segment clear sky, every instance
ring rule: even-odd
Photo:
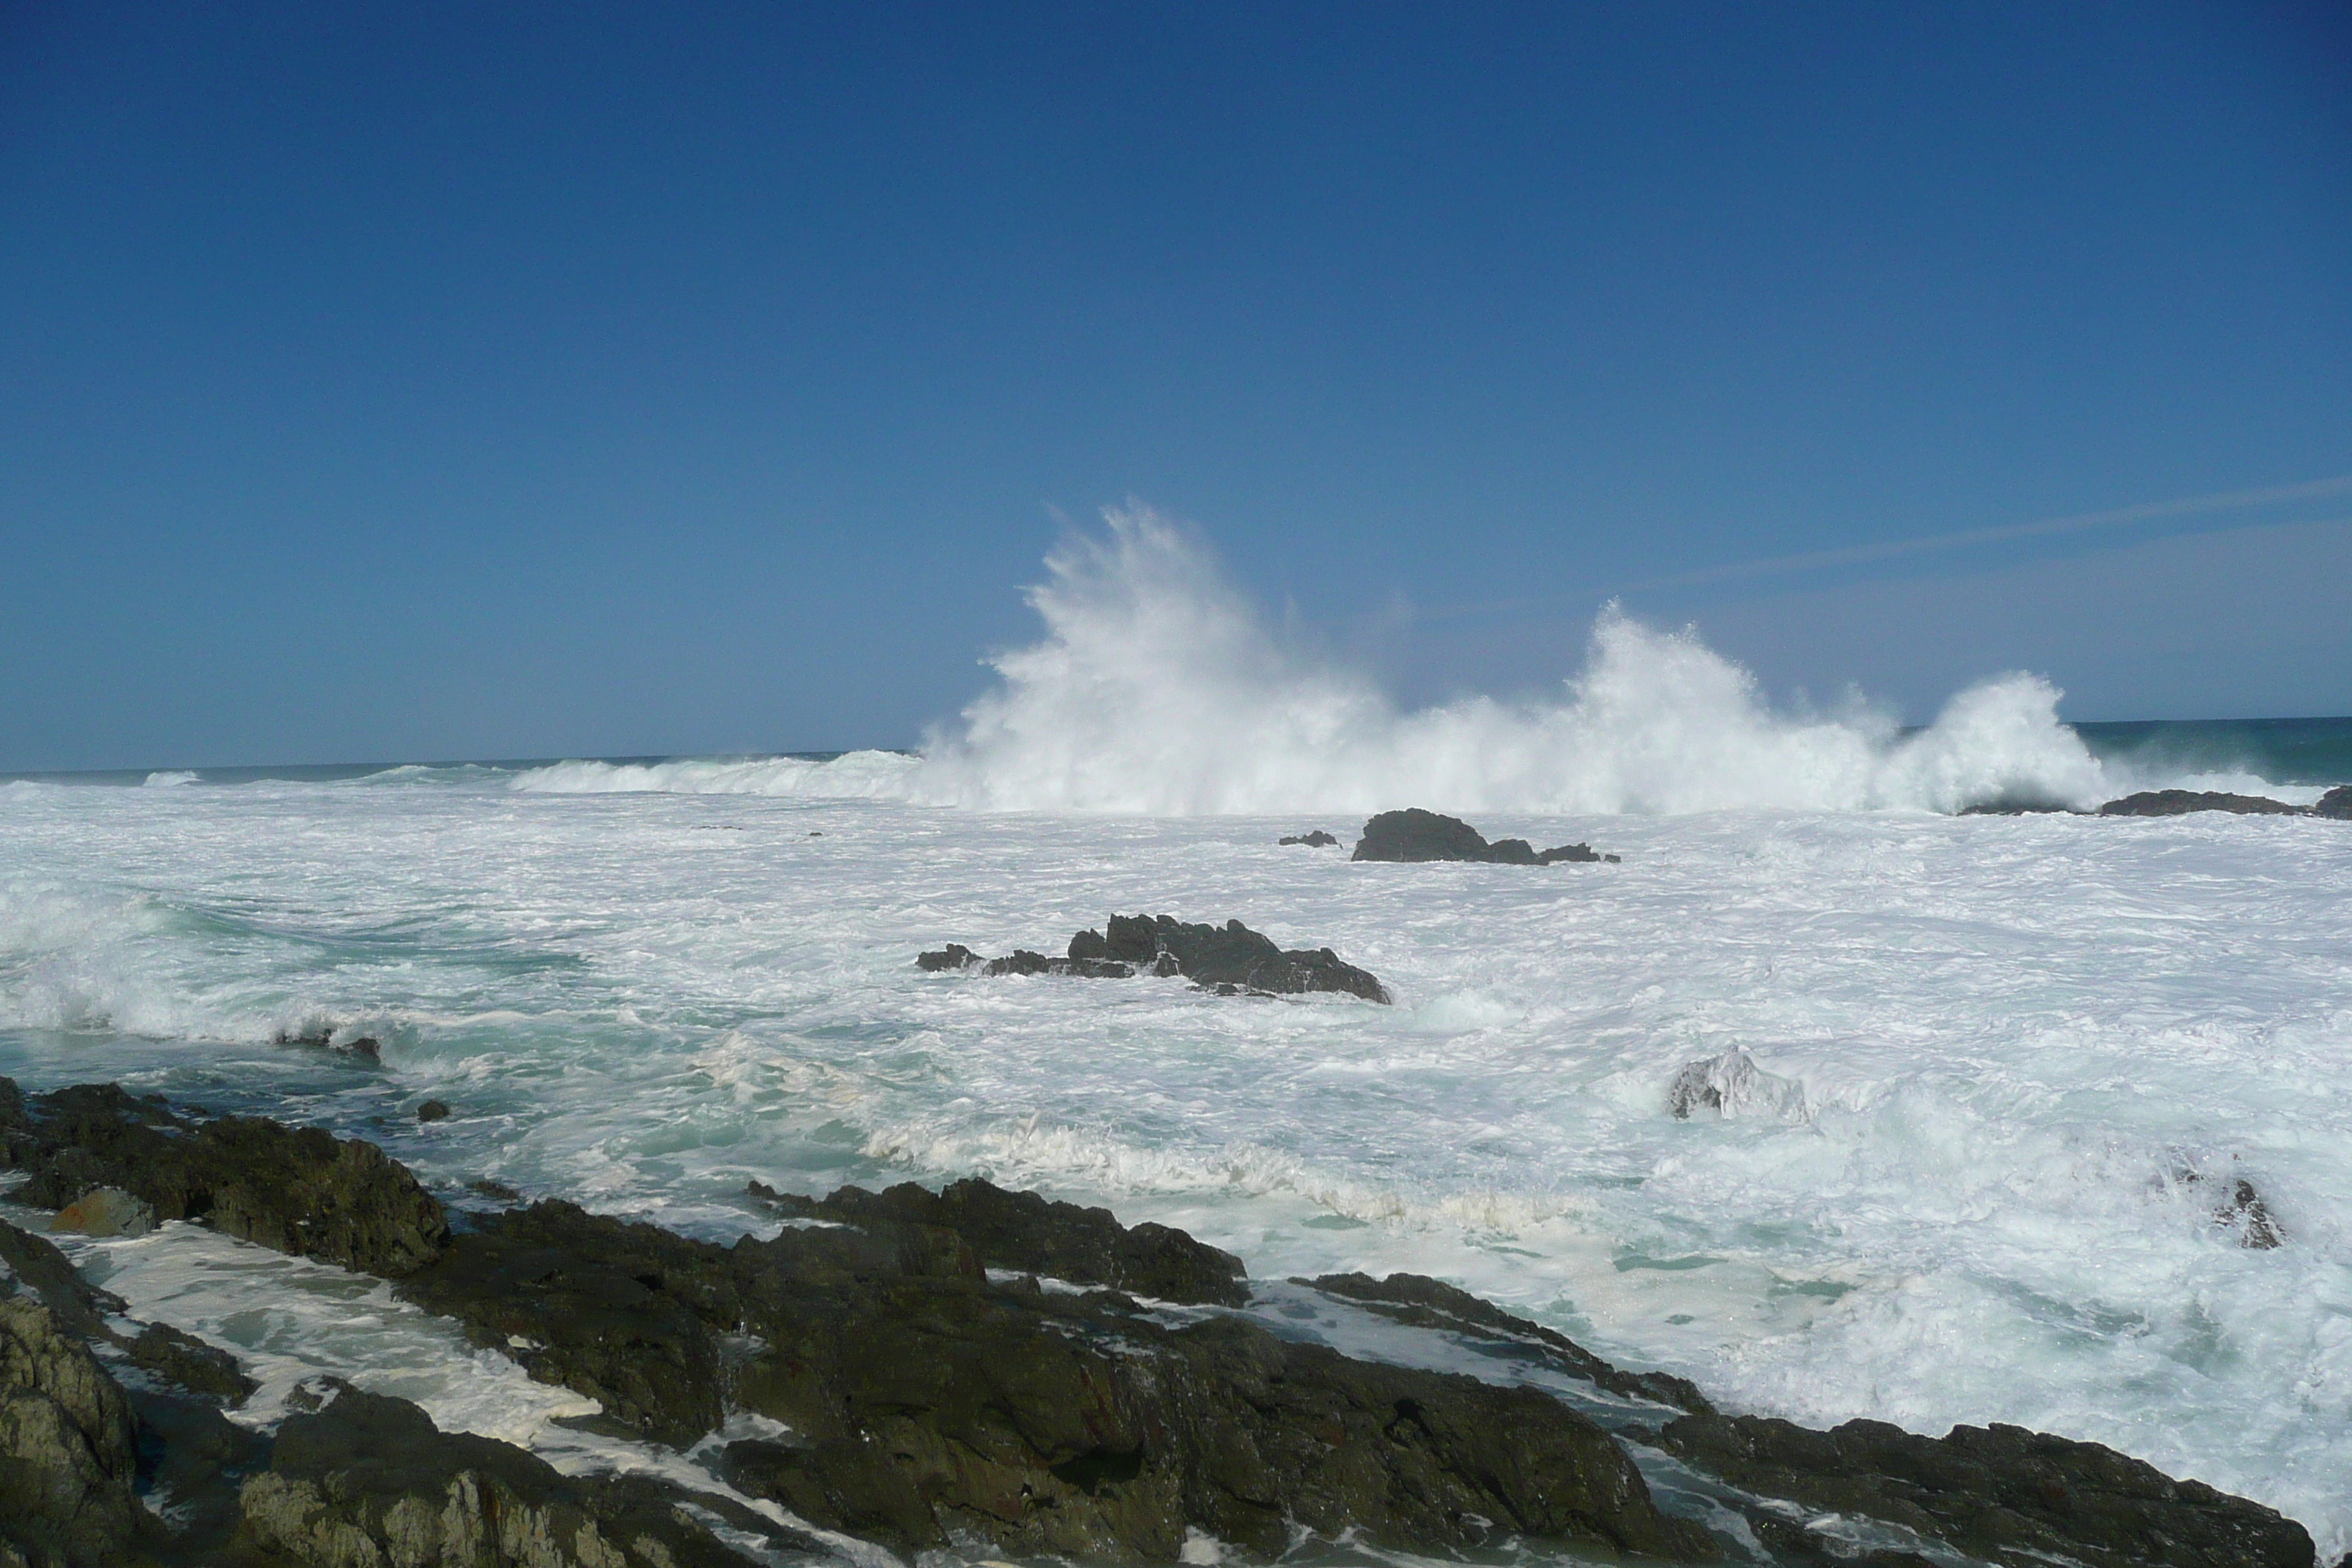
[[[2352,488],[2309,485],[2352,474],[2352,6],[2257,5],[0,5],[0,768],[774,750],[909,743],[984,684],[975,656],[1031,634],[1018,594],[1061,529],[1131,496],[1199,524],[1243,589],[1323,647],[1377,666],[1407,700],[1536,689],[1572,670],[1599,604],[1699,628],[1780,690],[1859,683],[1919,718],[1971,677],[2021,665],[2054,678],[2074,718],[2352,713]],[[2020,534],[2018,525],[2248,490],[2266,496]]]

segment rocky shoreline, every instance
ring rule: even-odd
[[[1349,1357],[1242,1311],[1253,1290],[1241,1261],[1181,1232],[971,1181],[807,1197],[754,1185],[746,1197],[784,1220],[779,1235],[721,1246],[553,1201],[456,1215],[373,1145],[255,1118],[208,1117],[100,1084],[28,1097],[0,1078],[0,1165],[23,1173],[11,1201],[120,1215],[138,1209],[375,1275],[541,1379],[597,1399],[606,1423],[648,1441],[713,1454],[708,1491],[639,1476],[567,1477],[511,1444],[437,1428],[413,1404],[348,1389],[262,1434],[228,1418],[249,1388],[230,1355],[161,1324],[134,1324],[42,1237],[0,1226],[0,1563],[11,1568],[127,1564],[704,1565],[841,1554],[847,1536],[910,1558],[938,1549],[1117,1563],[1179,1562],[1205,1538],[1253,1560],[1276,1559],[1310,1536],[1444,1555],[1528,1540],[1663,1562],[2087,1563],[2304,1567],[2315,1561],[2308,1533],[2274,1512],[2093,1445],[1999,1426],[1928,1438],[1864,1421],[1825,1433],[1717,1411],[1682,1379],[1618,1369],[1564,1337],[1433,1279],[1340,1276],[1292,1283],[1329,1303],[1546,1369],[1614,1404],[1610,1427],[1539,1388]],[[1660,1507],[1636,1455],[1678,1461],[1712,1500],[1705,1519]],[[712,1434],[747,1413],[781,1434],[719,1442]]]

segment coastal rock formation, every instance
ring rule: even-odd
[[[35,1293],[21,1290],[0,1300],[0,1537],[37,1562],[51,1560],[75,1565],[114,1563],[127,1556],[142,1514],[131,1487],[138,1469],[135,1434],[129,1400],[86,1344]]]
[[[2352,785],[2339,785],[2328,790],[2312,808],[2312,815],[2321,817],[2340,820],[2352,820]]]
[[[239,1495],[244,1542],[316,1568],[375,1568],[395,1564],[500,1565],[533,1568],[742,1568],[748,1559],[722,1544],[652,1482],[616,1477],[588,1482],[566,1478],[532,1455],[495,1439],[440,1432],[425,1412],[405,1401],[344,1389],[321,1411],[289,1417],[277,1436],[268,1469],[246,1480]],[[821,1542],[739,1510],[784,1550],[821,1552]]]
[[[1340,841],[1328,831],[1317,829],[1303,835],[1283,837],[1276,841],[1279,847],[1326,847],[1338,846]]]
[[[1690,1415],[1670,1423],[1656,1436],[1659,1446],[1703,1470],[1760,1495],[1900,1524],[1990,1562],[2016,1567],[2071,1561],[2094,1568],[2311,1568],[2314,1544],[2305,1529],[2268,1509],[2190,1480],[2177,1481],[2110,1448],[2005,1426],[1956,1426],[1944,1439],[1924,1437],[1881,1422],[1856,1419],[1824,1433],[1762,1417]]]
[[[1368,820],[1350,859],[1357,861],[1419,862],[1460,861],[1529,866],[1568,862],[1618,862],[1621,858],[1614,854],[1601,855],[1582,843],[1536,851],[1526,839],[1506,839],[1491,843],[1462,820],[1417,808],[1380,813]]]
[[[396,1278],[436,1257],[449,1230],[441,1206],[407,1171],[372,1144],[259,1119],[225,1117],[199,1123],[173,1114],[158,1097],[134,1098],[115,1085],[80,1085],[26,1099],[11,1079],[0,1079],[0,1167],[28,1172],[16,1201],[62,1210],[102,1188],[117,1189],[144,1203],[157,1220],[200,1219],[226,1234],[290,1253]]]
[[[2268,798],[2220,792],[2196,792],[2176,788],[2137,793],[2102,804],[2097,814],[2104,816],[2166,816],[2209,811],[2242,815],[2305,815],[2304,808]]]
[[[950,1229],[971,1247],[983,1267],[1040,1276],[1076,1284],[1107,1286],[1133,1295],[1190,1304],[1244,1305],[1250,1298],[1242,1260],[1176,1229],[1149,1222],[1131,1227],[1121,1226],[1108,1209],[1048,1200],[1034,1193],[1003,1190],[983,1180],[964,1178],[935,1194],[911,1182],[875,1194],[849,1185],[822,1199],[782,1194],[755,1182],[751,1194],[792,1215],[854,1225],[892,1222]]]
[[[1714,1408],[1689,1381],[1661,1373],[1630,1373],[1620,1370],[1555,1331],[1512,1315],[1467,1292],[1428,1277],[1399,1273],[1377,1281],[1359,1272],[1294,1280],[1405,1325],[1496,1342],[1621,1396],[1647,1400],[1690,1413],[1711,1413]]]
[[[1319,992],[1339,993],[1385,1005],[1391,997],[1375,975],[1341,961],[1330,948],[1283,951],[1270,939],[1234,920],[1223,926],[1180,921],[1169,915],[1111,916],[1103,931],[1085,930],[1072,937],[1065,957],[1052,958],[1025,949],[988,962],[960,943],[918,955],[917,965],[928,973],[979,968],[984,975],[1051,974],[1098,978],[1129,978],[1139,973],[1185,977],[1221,994],[1286,995]]]
[[[1117,1291],[1045,1290],[1030,1274],[992,1281],[982,1256],[1050,1258],[1069,1268],[1150,1267],[1154,1254],[1185,1253],[1197,1278],[1207,1248],[969,1187],[925,1204],[907,1194],[835,1194],[810,1209],[855,1218],[722,1247],[547,1202],[487,1220],[399,1288],[412,1301],[458,1317],[483,1343],[510,1344],[531,1372],[594,1394],[647,1435],[688,1443],[717,1424],[722,1382],[740,1407],[786,1423],[795,1440],[734,1444],[727,1468],[739,1488],[782,1500],[802,1517],[911,1552],[975,1535],[1009,1552],[1059,1552],[1095,1561],[1173,1560],[1194,1528],[1267,1557],[1287,1549],[1293,1522],[1412,1550],[1463,1549],[1514,1533],[1603,1542],[1621,1549],[1693,1560],[1717,1554],[1705,1532],[1659,1514],[1626,1456],[1600,1428],[1546,1395],[1457,1376],[1360,1363],[1226,1316],[1171,1323]],[[949,1226],[899,1216],[970,1220],[977,1241]],[[1195,1286],[1234,1283],[1220,1264]]]

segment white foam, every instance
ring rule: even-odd
[[[150,772],[143,780],[143,788],[163,788],[179,787],[200,783],[200,775],[193,771],[175,770]]]
[[[698,795],[740,795],[814,799],[905,798],[919,762],[904,753],[860,750],[824,763],[788,757],[730,760],[691,759],[653,763],[613,763],[596,761],[569,761],[526,771],[511,779],[509,788],[529,793],[572,794],[668,793]]]

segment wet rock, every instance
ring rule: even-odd
[[[243,1373],[235,1356],[168,1324],[147,1323],[127,1347],[129,1361],[173,1386],[230,1408],[239,1408],[258,1385]]]
[[[1356,861],[1410,862],[1457,861],[1530,866],[1569,862],[1618,862],[1620,856],[1600,854],[1584,843],[1538,851],[1525,839],[1507,839],[1490,844],[1481,834],[1459,819],[1416,808],[1378,814],[1368,820],[1351,858]]]
[[[1294,1280],[1408,1326],[1507,1344],[1511,1350],[1622,1396],[1649,1400],[1687,1412],[1710,1414],[1714,1408],[1693,1384],[1667,1373],[1623,1372],[1557,1331],[1510,1314],[1475,1296],[1432,1278],[1394,1273],[1378,1281],[1359,1272]]]
[[[1074,935],[1063,958],[1024,950],[980,964],[985,975],[1064,975],[1094,978],[1129,978],[1138,974],[1181,975],[1221,994],[1289,995],[1336,992],[1386,1005],[1391,997],[1375,976],[1339,959],[1330,948],[1281,951],[1272,940],[1234,920],[1221,926],[1176,921],[1172,916],[1111,916],[1103,930],[1085,930]],[[968,968],[978,960],[969,950],[953,944],[942,952],[921,954],[917,963],[927,969]]]
[[[2097,814],[2104,816],[2167,816],[2210,811],[2242,815],[2305,815],[2303,808],[2268,798],[2219,792],[2194,792],[2178,788],[2137,793],[2102,805]]]
[[[979,954],[959,943],[950,943],[945,949],[920,953],[917,960],[918,967],[926,972],[938,972],[958,970],[972,967],[983,962]]]
[[[2189,1163],[2176,1165],[2171,1177],[2183,1185],[2200,1186],[2211,1180],[2227,1194],[2213,1208],[2214,1224],[2238,1231],[2242,1247],[2263,1251],[2279,1247],[2285,1237],[2258,1190],[2251,1181],[2242,1177],[2230,1177],[2215,1181]]]
[[[1705,1110],[1725,1117],[1762,1114],[1791,1121],[1803,1121],[1808,1113],[1801,1082],[1760,1070],[1745,1048],[1736,1047],[1724,1055],[1685,1064],[1668,1087],[1667,1109],[1677,1120],[1686,1120]]]
[[[594,1394],[649,1435],[688,1441],[718,1422],[717,1386],[730,1381],[737,1405],[786,1424],[793,1440],[731,1445],[725,1460],[739,1487],[783,1500],[803,1518],[910,1552],[974,1537],[1001,1551],[1105,1561],[1174,1560],[1195,1527],[1268,1558],[1289,1549],[1294,1524],[1412,1550],[1456,1550],[1516,1535],[1584,1540],[1691,1561],[1716,1555],[1703,1532],[1659,1515],[1624,1452],[1591,1423],[1540,1392],[1349,1361],[1322,1347],[1288,1344],[1244,1319],[1166,1320],[1117,1290],[1042,1291],[1032,1274],[992,1283],[982,1258],[1049,1259],[1061,1271],[1153,1269],[1152,1246],[1202,1261],[1199,1244],[989,1188],[946,1194],[845,1194],[808,1204],[812,1217],[853,1216],[720,1247],[549,1203],[491,1219],[399,1288],[413,1301],[458,1316],[487,1342],[512,1336],[531,1372]]]
[[[1178,1302],[1244,1306],[1250,1297],[1242,1261],[1179,1230],[1148,1222],[1130,1227],[1121,1226],[1108,1209],[1048,1200],[1034,1193],[1007,1191],[978,1178],[952,1182],[937,1194],[910,1182],[876,1194],[851,1185],[821,1199],[781,1194],[754,1183],[755,1193],[788,1214],[856,1225],[885,1221],[950,1229],[971,1247],[983,1265]]]
[[[1989,1562],[2019,1566],[2067,1560],[2094,1568],[2311,1568],[2315,1552],[2305,1530],[2273,1510],[2193,1481],[2170,1479],[2147,1465],[2105,1447],[2006,1426],[1955,1426],[1945,1438],[1922,1437],[1881,1422],[1853,1421],[1824,1433],[1760,1417],[1693,1414],[1672,1422],[1658,1436],[1658,1445],[1698,1468],[1759,1494],[1899,1524]]]
[[[298,1256],[314,1257],[390,1278],[407,1273],[435,1256],[449,1232],[441,1206],[407,1171],[373,1144],[260,1119],[226,1117],[198,1124],[175,1116],[159,1098],[134,1099],[114,1085],[83,1085],[24,1100],[15,1128],[0,1114],[0,1163],[30,1173],[15,1197],[39,1207],[64,1208],[100,1187],[119,1188],[149,1205],[156,1220],[199,1219],[226,1233]]]
[[[1328,831],[1317,829],[1303,835],[1283,837],[1277,840],[1278,846],[1323,847],[1338,846],[1340,841]]]
[[[425,1100],[416,1109],[416,1119],[421,1123],[436,1122],[447,1119],[451,1112],[450,1107],[445,1102],[436,1099]]]
[[[29,1294],[58,1314],[68,1331],[86,1340],[105,1336],[105,1319],[122,1314],[128,1308],[121,1299],[87,1283],[55,1243],[0,1220],[0,1296]]]
[[[1969,816],[2084,815],[2074,806],[2050,797],[2036,795],[2002,795],[1992,799],[1972,803],[1962,807],[1956,815]]]
[[[81,1565],[115,1564],[128,1559],[143,1516],[134,1494],[138,1454],[130,1401],[83,1342],[37,1295],[24,1289],[0,1299],[0,1537],[34,1561]]]
[[[519,1190],[504,1183],[484,1177],[468,1183],[467,1191],[498,1201],[510,1203],[520,1199],[521,1195]]]
[[[566,1385],[601,1401],[607,1415],[634,1433],[684,1448],[718,1426],[723,1417],[720,1340],[738,1317],[721,1249],[643,1225],[594,1216],[568,1203],[546,1199],[529,1207],[483,1218],[475,1230],[455,1236],[436,1261],[396,1283],[397,1293],[423,1308],[460,1320],[475,1342],[508,1353],[541,1381]]]
[[[134,1237],[146,1234],[155,1227],[152,1207],[135,1195],[117,1187],[98,1187],[59,1210],[50,1222],[50,1231],[79,1233],[99,1237]]]
[[[2311,809],[2313,815],[2320,817],[2339,820],[2352,820],[2352,785],[2339,785],[2327,791]]]
[[[373,1037],[362,1036],[337,1041],[331,1026],[319,1026],[298,1031],[280,1030],[272,1036],[272,1044],[335,1052],[370,1064],[381,1064],[381,1042]]]
[[[656,1484],[616,1477],[593,1481],[567,1478],[521,1448],[478,1436],[441,1433],[425,1413],[405,1401],[347,1390],[319,1413],[289,1416],[278,1436],[268,1470],[246,1480],[239,1497],[246,1543],[320,1568],[377,1568],[377,1564],[514,1565],[526,1568],[741,1568],[750,1560],[721,1543]],[[805,1553],[823,1550],[814,1539],[758,1521],[774,1547]]]

